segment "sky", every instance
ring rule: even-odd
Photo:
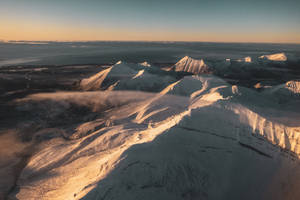
[[[82,41],[90,40],[159,41],[194,41],[217,42],[255,42],[288,43],[300,43],[300,0],[0,0],[0,40],[29,40]]]

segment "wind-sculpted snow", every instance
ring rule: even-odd
[[[19,109],[25,112],[40,114],[32,116],[39,124],[40,129],[31,136],[42,141],[39,148],[26,165],[19,177],[14,191],[10,194],[10,198],[25,199],[166,199],[299,199],[300,167],[299,163],[300,149],[300,115],[287,105],[277,103],[270,95],[228,83],[214,75],[188,76],[170,83],[169,79],[161,78],[156,79],[158,68],[154,72],[141,65],[131,65],[119,63],[81,82],[81,86],[86,90],[103,88],[108,90],[91,92],[64,92],[36,94],[17,101]],[[150,85],[152,81],[167,86],[157,93],[151,93],[136,91],[110,91],[120,89],[136,90],[138,83]],[[50,137],[43,137],[51,132],[59,133]]]

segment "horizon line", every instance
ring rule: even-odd
[[[175,41],[169,40],[9,40],[1,39],[0,37],[0,43],[19,42],[63,42],[149,42],[149,43],[153,42],[164,43],[162,42],[169,43],[174,43],[178,42],[178,43],[182,42],[187,43],[231,43],[250,44],[292,44],[299,45],[300,43],[300,42],[248,42],[244,41],[246,42],[239,41],[241,42],[231,41],[192,41],[186,40],[188,41],[182,40],[173,40]]]

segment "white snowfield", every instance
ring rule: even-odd
[[[72,107],[85,108],[91,111],[80,115],[82,121],[70,124],[65,128],[57,128],[68,140],[57,137],[42,143],[22,172],[17,182],[17,187],[9,199],[39,199],[50,200],[87,199],[148,200],[157,199],[161,200],[204,199],[214,200],[223,199],[283,199],[287,200],[300,199],[300,108],[292,108],[286,104],[277,104],[275,93],[259,93],[253,90],[228,84],[223,80],[212,75],[187,76],[180,80],[168,83],[168,79],[161,78],[157,79],[157,75],[151,73],[149,81],[160,81],[167,86],[158,93],[150,93],[138,91],[96,91],[47,93],[31,95],[19,101],[20,109],[34,112],[47,113],[49,119],[56,119],[62,113],[69,113]],[[142,84],[147,81],[148,71],[139,65],[129,67],[120,63],[87,79],[82,80],[81,85],[86,89],[101,87],[104,81],[118,77],[117,82],[112,83],[114,88],[124,80],[131,82],[137,80]],[[184,59],[186,63],[198,63],[184,69],[192,71],[202,63]],[[36,134],[49,134],[49,131],[41,131]],[[289,101],[299,102],[297,98]]]
[[[264,59],[272,61],[287,61],[287,55],[286,57],[285,53],[275,53],[277,54],[263,55],[258,58],[263,59]]]

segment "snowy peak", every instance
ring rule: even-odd
[[[211,70],[207,64],[205,63],[203,59],[200,60],[194,59],[188,56],[186,56],[184,57],[174,65],[175,72],[176,71],[180,71],[189,72],[195,74],[200,74],[207,73],[211,72]]]
[[[258,58],[263,59],[264,59],[272,61],[287,61],[287,55],[286,57],[285,53],[276,53],[278,54],[263,55]]]
[[[188,56],[184,56],[186,57],[183,57],[180,61],[176,63],[176,65],[179,64],[197,64],[202,67],[205,66],[207,66],[204,61],[203,59],[199,60],[198,59],[194,59]]]
[[[151,67],[151,64],[150,64],[146,61],[143,62],[138,64],[143,66],[146,67]]]
[[[279,98],[280,100],[285,102],[294,100],[293,96],[294,97],[298,98],[300,95],[300,81],[292,80],[282,84],[273,87],[267,88],[265,91],[265,93],[269,93],[274,95],[275,98]]]
[[[300,81],[288,81],[285,85],[285,87],[289,90],[294,94],[300,94]]]
[[[251,57],[247,56],[249,57],[245,57],[244,60],[246,62],[251,63],[252,61]]]
[[[252,58],[249,56],[248,56],[244,58],[244,62],[250,63],[251,61],[252,63]]]
[[[190,60],[194,60],[194,59],[188,56],[184,56],[183,58],[178,61],[179,62],[186,62]]]
[[[166,86],[176,81],[175,78],[167,75],[163,76],[163,71],[158,68],[152,68],[147,62],[136,64],[128,63],[119,61],[114,65],[109,68],[102,71],[90,77],[81,80],[80,85],[80,89],[87,91],[90,90],[137,90],[157,92]]]
[[[138,72],[132,79],[138,78],[139,77],[143,75],[145,71],[146,70],[142,70],[138,71]]]
[[[241,59],[236,60],[238,61],[236,62],[240,62],[251,63],[252,62],[252,58],[249,56],[246,57]]]

